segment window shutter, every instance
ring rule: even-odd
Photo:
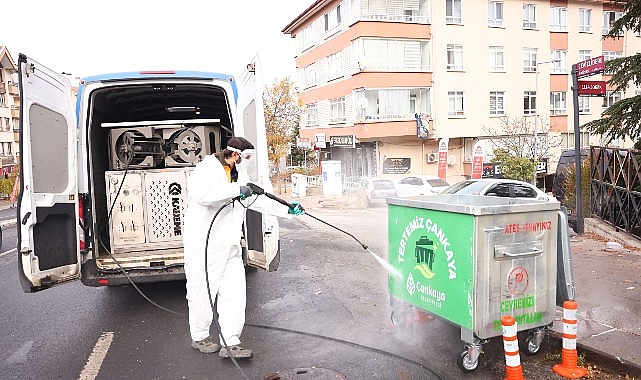
[[[405,61],[404,63],[406,68],[417,69],[421,67],[421,43],[418,41],[405,41],[404,46],[404,51]]]

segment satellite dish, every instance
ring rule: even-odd
[[[363,110],[367,108],[369,103],[368,99],[364,97],[363,97],[359,99],[357,103],[358,107]]]

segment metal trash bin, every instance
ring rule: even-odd
[[[525,341],[526,353],[537,354],[548,326],[552,324],[556,309],[557,273],[557,231],[559,227],[559,202],[471,195],[440,194],[428,197],[388,198],[388,236],[389,262],[402,273],[402,280],[389,276],[388,288],[394,309],[392,317],[393,322],[408,308],[417,308],[461,327],[461,338],[465,343],[465,349],[459,356],[457,363],[463,371],[473,371],[477,366],[482,344],[490,338],[502,335],[501,316],[512,315],[516,319],[519,331],[529,330],[530,334]]]

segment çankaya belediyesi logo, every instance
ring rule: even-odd
[[[398,263],[400,264],[405,262],[406,251],[412,251],[410,242],[414,241],[414,262],[416,263],[413,269],[419,272],[425,279],[429,280],[439,275],[435,269],[435,263],[443,259],[447,261],[448,278],[452,280],[457,278],[456,265],[453,252],[450,249],[450,241],[443,231],[436,222],[431,219],[419,217],[417,216],[407,224],[402,234],[398,250]],[[410,279],[408,276],[408,284]]]

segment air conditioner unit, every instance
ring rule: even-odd
[[[436,153],[430,153],[426,155],[426,159],[427,163],[433,163],[438,161],[438,157]]]

